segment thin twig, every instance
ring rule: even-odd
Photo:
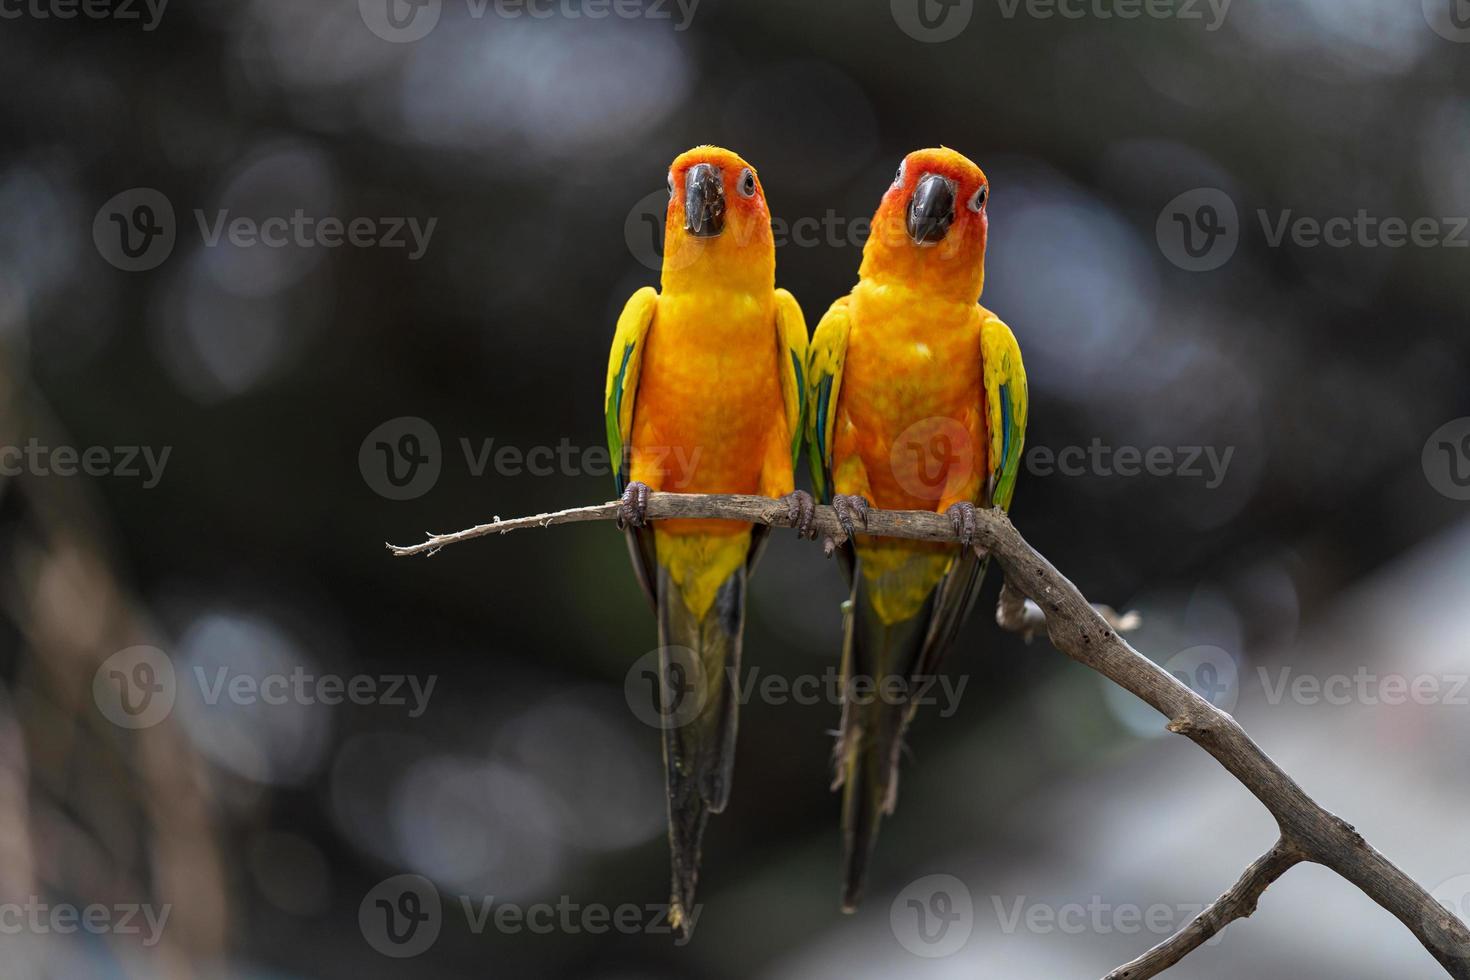
[[[1361,837],[1353,827],[1320,806],[1257,745],[1235,721],[1129,645],[1073,585],[1025,541],[1002,511],[980,511],[975,547],[998,561],[1013,592],[1038,606],[1048,638],[1057,649],[1139,697],[1169,719],[1167,729],[1195,741],[1260,800],[1278,822],[1281,837],[1303,859],[1332,869],[1401,921],[1455,980],[1470,980],[1470,929]],[[653,493],[649,499],[648,518],[725,518],[790,528],[790,512],[785,502],[756,496]],[[448,544],[521,528],[618,518],[619,505],[614,502],[509,521],[498,521],[402,548],[389,546],[396,555],[431,553]],[[946,515],[922,511],[888,511],[870,509],[863,532],[871,535],[921,540],[952,541],[956,538]],[[815,528],[840,543],[846,537],[830,506],[816,508]],[[1270,883],[1249,870],[1242,881],[1252,888]],[[1166,964],[1129,974],[1135,980],[1155,976]]]
[[[1249,866],[1238,881],[1217,900],[1201,912],[1176,933],[1138,958],[1108,974],[1103,980],[1145,980],[1153,977],[1179,962],[1191,952],[1207,942],[1233,921],[1250,916],[1267,887],[1292,867],[1304,860],[1304,855],[1282,838],[1273,848]]]

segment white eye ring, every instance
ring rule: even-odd
[[[969,210],[975,213],[979,213],[983,211],[988,197],[988,185],[982,184],[972,196],[967,205]]]
[[[675,190],[675,184],[673,172],[671,169],[667,176],[667,186],[670,197],[673,197]]]
[[[899,186],[903,184],[905,173],[905,167],[906,161],[901,161],[898,168],[894,179],[893,186]]]
[[[753,171],[749,168],[744,168],[741,172],[737,185],[737,190],[742,197],[750,198],[754,196],[756,189],[756,179]]]

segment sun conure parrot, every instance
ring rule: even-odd
[[[855,288],[831,306],[814,333],[808,362],[810,459],[817,497],[832,504],[849,537],[842,553],[852,592],[846,608],[842,662],[844,702],[835,755],[834,789],[843,788],[844,911],[856,908],[881,818],[894,810],[901,739],[917,708],[914,697],[956,636],[980,589],[987,562],[972,549],[976,506],[1009,508],[1019,470],[1027,409],[1027,384],[1019,348],[1008,326],[979,303],[984,277],[989,183],[980,168],[956,151],[942,148],[914,151],[903,160],[874,217]],[[884,509],[924,509],[950,515],[960,545],[870,537],[859,532],[870,504]],[[891,686],[888,697],[853,696],[856,677]]]
[[[608,440],[635,570],[656,611],[672,869],[671,920],[683,930],[693,903],[703,833],[709,814],[723,811],[729,799],[739,710],[731,681],[739,669],[747,580],[769,528],[725,520],[646,520],[648,493],[654,491],[756,494],[786,499],[799,534],[814,536],[812,495],[795,489],[793,474],[801,445],[807,329],[794,296],[774,284],[775,260],[771,218],[756,171],[733,151],[702,145],[677,156],[668,174],[669,198],[660,291],[644,286],[629,299],[618,321],[607,370],[605,411]]]

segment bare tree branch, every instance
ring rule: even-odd
[[[1129,645],[1071,583],[1025,541],[1001,510],[980,512],[975,547],[1000,563],[1011,590],[1012,620],[1016,595],[1033,602],[1040,611],[1040,622],[1021,605],[1020,622],[1045,631],[1054,647],[1139,697],[1169,719],[1167,729],[1195,741],[1260,800],[1278,822],[1284,854],[1266,854],[1214,907],[1221,928],[1234,910],[1247,908],[1283,870],[1287,853],[1332,869],[1401,921],[1454,979],[1470,980],[1470,928],[1364,840],[1353,827],[1320,806],[1258,746],[1235,721]],[[792,527],[786,503],[756,496],[652,493],[647,512],[648,518],[718,518]],[[404,547],[389,546],[395,555],[430,554],[449,544],[515,529],[618,518],[619,504],[613,502],[508,521],[498,521]],[[956,540],[948,517],[933,512],[870,510],[863,530],[871,535],[921,540]],[[1202,917],[1164,945],[1179,953],[1173,960],[1124,966],[1134,980],[1153,976],[1199,944],[1193,939],[1213,925]],[[816,508],[815,529],[839,542],[846,537],[831,507]]]
[[[1103,980],[1147,980],[1176,964],[1191,952],[1211,939],[1231,922],[1251,915],[1265,889],[1289,869],[1304,860],[1305,856],[1282,838],[1272,849],[1249,866],[1239,880],[1225,893],[1172,936],[1138,958],[1108,974]]]
[[[1021,634],[1028,645],[1038,632],[1046,628],[1046,616],[1036,603],[1018,592],[1008,581],[1003,583],[997,607],[996,618],[997,624],[1004,629]],[[1110,605],[1094,603],[1093,608],[1109,626],[1120,633],[1130,632],[1141,626],[1141,617],[1135,610],[1121,615]]]

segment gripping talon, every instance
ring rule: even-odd
[[[632,481],[626,487],[620,499],[620,509],[617,525],[619,529],[647,527],[647,510],[650,490],[646,484],[638,481]]]
[[[849,540],[855,536],[856,526],[853,519],[855,515],[859,524],[866,530],[869,507],[868,501],[860,495],[851,495],[833,494],[832,505],[838,521]]]
[[[967,549],[972,546],[978,529],[978,520],[975,506],[971,503],[962,501],[951,505],[946,512],[952,527],[962,547]]]
[[[798,489],[782,498],[787,503],[790,519],[800,538],[816,539],[816,530],[814,526],[815,510],[815,503],[811,493]]]

